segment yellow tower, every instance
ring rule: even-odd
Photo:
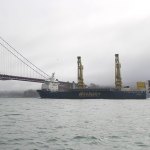
[[[115,54],[115,85],[117,89],[121,90],[122,86],[121,72],[120,71],[121,65],[119,61],[119,54]]]
[[[83,74],[83,66],[81,62],[81,57],[79,56],[77,57],[78,61],[77,60],[78,68],[78,84],[77,82],[78,88],[84,88]]]

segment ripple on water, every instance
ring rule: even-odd
[[[19,116],[23,114],[21,114],[5,114],[2,116]]]
[[[83,122],[88,124],[89,122],[90,121],[85,121]]]
[[[70,140],[76,142],[88,145],[90,145],[93,146],[91,145],[96,146],[103,144],[102,143],[101,139],[94,136],[83,136],[79,135],[74,137],[72,138],[74,139]]]
[[[51,138],[47,140],[48,144],[50,142],[56,142],[60,139],[58,138]]]
[[[147,145],[142,142],[135,142],[136,145],[140,147],[150,147],[150,146]]]
[[[84,140],[91,141],[89,140],[94,141],[102,141],[100,139],[95,137],[96,136],[81,136],[79,135],[72,138],[75,140]]]
[[[113,136],[115,135],[111,136],[107,136],[111,139],[120,139],[122,137],[118,136]]]
[[[55,129],[59,129],[66,128],[66,126],[63,126],[59,125],[61,126],[56,126]]]
[[[22,138],[16,138],[12,140],[17,141],[23,141],[27,139]]]
[[[7,143],[3,141],[0,141],[0,145],[6,145]]]
[[[87,137],[83,136],[76,136],[72,139],[87,139]]]

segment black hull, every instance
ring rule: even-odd
[[[88,89],[84,90],[85,89],[81,90],[73,90],[61,92],[60,91],[56,92],[52,92],[44,90],[37,90],[41,98],[45,98],[58,99],[146,99],[146,92],[144,91],[120,91],[114,90],[110,91],[98,89]]]

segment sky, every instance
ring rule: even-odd
[[[114,55],[118,53],[120,57],[123,85],[128,85],[136,83],[138,81],[145,81],[150,79],[150,71],[149,67],[150,61],[150,41],[149,43],[150,35],[150,8],[149,10],[150,0],[0,0],[0,36],[2,37],[25,57],[31,61],[35,65],[50,75],[54,72],[57,79],[64,81],[77,81],[77,56],[82,56],[82,63],[84,67],[84,81],[86,84],[95,83],[104,86],[110,86],[114,85],[115,77],[115,59]],[[1,81],[0,90],[7,89],[17,89],[40,88],[41,84],[28,83],[17,81]]]

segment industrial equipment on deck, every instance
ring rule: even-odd
[[[146,90],[146,86],[145,82],[140,81],[138,82],[137,83],[137,89],[140,90]]]
[[[115,54],[115,83],[116,89],[121,90],[122,86],[121,72],[120,70],[121,66],[120,62],[119,61],[119,54]]]
[[[79,89],[81,89],[85,87],[85,85],[83,79],[83,66],[81,62],[81,57],[79,56],[76,58],[78,59],[77,64],[78,62],[78,81],[77,85]]]

